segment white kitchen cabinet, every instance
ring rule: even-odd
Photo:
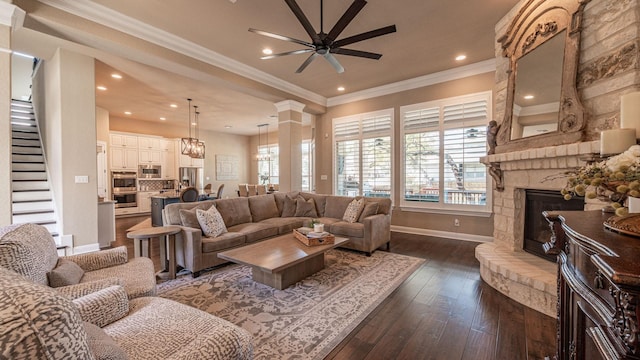
[[[159,195],[159,191],[140,191],[142,192],[138,192],[138,210],[140,213],[144,213],[151,212],[151,197]]]
[[[120,171],[124,170],[137,172],[138,168],[138,148],[120,147],[114,147],[112,146],[110,150],[111,166],[112,171]]]
[[[133,135],[120,134],[114,133],[110,133],[110,142],[112,147],[138,148],[138,137]]]
[[[160,138],[150,137],[145,137],[139,136],[138,139],[138,148],[140,149],[161,150],[161,140]]]
[[[161,150],[145,149],[140,148],[138,151],[139,157],[139,163],[142,164],[146,164],[161,165]]]
[[[176,178],[175,155],[175,141],[171,140],[167,140],[163,139],[161,142],[161,152],[160,152],[162,171],[162,179],[172,180]]]

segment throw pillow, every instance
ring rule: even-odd
[[[206,211],[199,209],[196,210],[196,215],[201,228],[206,237],[216,237],[228,231],[221,215],[216,208],[217,207],[212,206]]]
[[[376,215],[378,210],[379,204],[376,202],[369,202],[368,204],[367,202],[359,217],[358,222],[362,223],[366,217],[374,215]]]
[[[196,213],[196,208],[188,210],[186,209],[181,209],[179,210],[179,214],[181,221],[181,225],[186,227],[200,229],[200,225],[197,218]]]
[[[364,205],[365,199],[361,198],[359,199],[355,199],[349,203],[345,212],[343,216],[343,220],[350,223],[354,223],[358,220],[360,215],[364,208],[365,204]]]
[[[93,354],[96,360],[124,360],[128,359],[128,355],[124,351],[103,329],[86,321],[82,323],[87,334],[89,349]]]
[[[318,217],[315,205],[315,202],[313,198],[306,200],[301,196],[298,196],[296,203],[296,208],[295,217],[312,217],[314,218]]]
[[[286,195],[284,199],[283,208],[281,217],[292,217],[296,216],[297,201],[296,198],[292,198],[288,195]]]
[[[49,282],[49,286],[56,288],[64,286],[78,284],[83,276],[85,271],[78,265],[74,262],[69,260],[63,259],[59,259],[56,267],[47,274]]]

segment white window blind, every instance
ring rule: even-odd
[[[481,157],[486,155],[486,126],[489,122],[491,97],[489,92],[460,97],[444,99],[425,103],[401,107],[403,139],[403,157],[404,165],[402,177],[404,185],[404,194],[401,201],[402,205],[432,208],[459,208],[471,207],[488,209],[487,194],[488,182],[485,166],[479,162]]]
[[[393,111],[392,109],[367,114],[362,114],[334,120],[333,127],[335,151],[335,194],[353,196],[357,195],[391,197],[392,165],[392,149]]]

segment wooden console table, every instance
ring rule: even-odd
[[[552,241],[544,245],[546,252],[558,255],[558,359],[568,360],[581,359],[640,359],[640,332],[638,320],[640,316],[639,298],[640,294],[640,238],[623,235],[604,229],[602,223],[613,214],[604,214],[600,211],[563,211],[543,213],[553,229]]]

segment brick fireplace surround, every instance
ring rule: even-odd
[[[640,0],[590,0],[584,10],[577,82],[578,93],[585,110],[586,125],[583,142],[543,148],[527,149],[483,157],[484,164],[499,163],[504,176],[505,191],[493,191],[494,239],[493,243],[483,243],[477,247],[476,256],[480,263],[480,272],[483,280],[501,292],[519,302],[552,317],[556,317],[556,264],[537,257],[523,251],[525,189],[561,190],[567,179],[559,178],[549,181],[542,181],[547,177],[560,174],[567,170],[585,164],[579,159],[588,154],[599,152],[599,131],[619,128],[620,95],[640,90]],[[506,33],[509,25],[520,9],[532,0],[521,0],[496,26],[495,120],[501,123],[506,107],[509,61],[502,54],[502,50],[497,40]],[[586,204],[585,209],[600,209],[603,204]]]
[[[480,263],[480,272],[483,280],[507,296],[527,306],[550,316],[556,317],[557,288],[556,284],[557,268],[556,264],[523,251],[525,194],[526,189],[558,190],[566,185],[566,178],[561,174],[584,164],[580,158],[599,151],[599,141],[592,141],[542,148],[532,149],[502,154],[489,155],[482,159],[483,163],[499,163],[503,173],[505,190],[501,192],[494,191],[493,196],[494,224],[494,241],[490,243],[483,243],[476,248],[476,256]],[[593,204],[596,209],[603,204]]]

